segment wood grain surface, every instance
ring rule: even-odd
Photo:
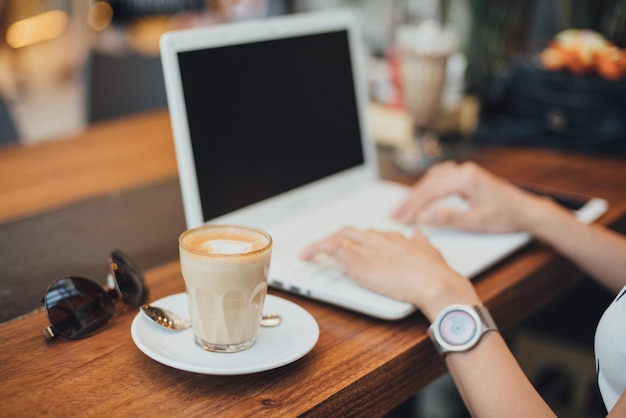
[[[39,333],[49,322],[42,311],[0,325],[0,416],[325,416],[379,416],[396,407],[446,370],[427,337],[427,322],[419,312],[395,323],[379,320],[314,301],[271,290],[272,294],[291,300],[308,310],[320,324],[320,339],[312,351],[302,359],[277,369],[245,376],[208,376],[173,369],[150,359],[136,348],[130,336],[130,325],[136,311],[124,311],[120,304],[115,319],[98,334],[83,340],[46,342]],[[55,208],[93,196],[177,176],[167,113],[158,112],[95,126],[83,135],[68,140],[30,148],[10,147],[0,148],[0,220],[7,220]],[[623,158],[611,156],[595,156],[536,149],[470,147],[458,158],[476,160],[501,176],[603,197],[609,201],[610,211],[599,222],[622,227],[626,208],[626,172]],[[474,280],[479,293],[502,329],[512,327],[568,288],[581,277],[576,268],[541,244],[534,242]],[[171,262],[148,271],[146,277],[152,300],[185,290],[178,262]],[[385,150],[381,150],[383,174],[409,183],[413,178],[395,172],[385,159]]]

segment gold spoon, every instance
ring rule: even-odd
[[[147,317],[159,325],[171,330],[181,331],[191,327],[191,322],[175,313],[166,309],[149,305],[143,305],[140,309]],[[272,313],[268,314],[263,314],[260,325],[264,327],[274,327],[280,325],[282,318],[279,314]]]

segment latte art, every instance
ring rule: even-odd
[[[223,226],[207,225],[194,229],[192,233],[184,233],[180,239],[180,244],[190,256],[194,254],[201,256],[208,255],[237,255],[243,262],[250,257],[253,257],[255,252],[261,250],[271,242],[271,238],[260,231],[252,229],[243,229],[239,227],[227,225]]]
[[[202,248],[206,251],[213,254],[235,254],[246,253],[252,251],[253,245],[249,242],[240,241],[223,239],[213,240],[207,241],[202,244]]]

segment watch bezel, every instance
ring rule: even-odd
[[[498,330],[487,309],[483,306],[456,305],[449,306],[441,311],[434,322],[429,327],[428,332],[436,347],[438,352],[443,355],[450,352],[460,352],[467,351],[474,347],[480,340],[485,333],[492,330]],[[473,321],[474,330],[472,337],[466,342],[462,344],[456,344],[448,340],[441,332],[441,327],[445,319],[451,314],[456,312],[462,312],[469,315]]]

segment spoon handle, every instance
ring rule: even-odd
[[[154,306],[148,305],[143,305],[140,310],[150,319],[159,325],[171,330],[181,331],[191,327],[191,322],[168,310]],[[275,327],[281,324],[282,320],[281,316],[275,313],[271,313],[267,314],[264,314],[260,322],[260,326],[265,327]]]

